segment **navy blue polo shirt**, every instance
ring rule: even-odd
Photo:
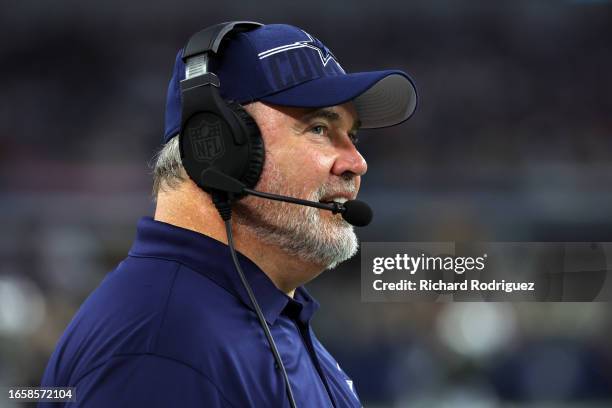
[[[65,404],[70,407],[275,407],[289,407],[284,383],[264,334],[235,269],[227,246],[207,236],[145,217],[139,221],[137,236],[127,258],[112,271],[82,305],[59,341],[45,371],[41,386],[76,386],[77,403]],[[316,337],[310,325],[310,320],[318,305],[303,287],[297,288],[293,299],[278,290],[267,276],[249,259],[239,254],[239,260],[258,300],[285,365],[298,407],[361,407],[353,383]],[[41,402],[40,407],[52,406]]]

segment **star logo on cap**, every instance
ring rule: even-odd
[[[344,73],[344,71],[331,51],[320,41],[303,30],[301,31],[307,36],[308,40],[298,41],[264,51],[258,54],[260,60],[276,54],[299,48],[309,48],[317,51],[319,57],[323,66],[327,65],[329,61],[333,60]]]

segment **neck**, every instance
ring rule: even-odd
[[[227,240],[225,225],[218,213],[209,195],[198,188],[191,180],[182,183],[178,189],[166,192],[160,191],[157,197],[157,204],[154,219],[163,222],[194,231],[208,236],[226,244]],[[245,228],[233,223],[232,228],[235,249],[253,261],[271,280],[279,290],[292,297],[296,288],[316,277],[322,271],[319,266],[304,262],[288,254],[277,246],[266,245],[251,232]]]

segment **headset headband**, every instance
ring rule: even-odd
[[[228,34],[249,31],[262,26],[264,24],[248,21],[232,21],[218,24],[204,29],[198,32],[191,37],[184,49],[182,57],[184,61],[193,56],[209,52],[217,53],[221,42]]]
[[[203,189],[210,193],[214,190],[227,192],[228,188],[241,198],[244,186],[251,188],[255,186],[262,172],[265,153],[260,133],[256,123],[238,103],[224,100],[219,93],[220,81],[216,74],[208,71],[208,62],[210,55],[222,50],[221,45],[222,41],[233,33],[250,31],[262,27],[261,23],[239,21],[218,24],[202,30],[192,36],[185,47],[181,57],[185,63],[185,79],[180,81],[181,105],[180,149],[183,166],[192,180]],[[219,185],[217,177],[225,181]]]

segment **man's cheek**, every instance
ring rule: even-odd
[[[312,159],[312,165],[322,171],[326,173],[330,173],[334,163],[335,159],[333,155],[327,154],[324,152],[320,152],[313,155],[311,159]]]
[[[291,165],[290,173],[299,180],[303,180],[303,184],[318,188],[320,186],[327,182],[333,162],[325,157],[304,153],[300,153],[293,156],[290,161]]]

